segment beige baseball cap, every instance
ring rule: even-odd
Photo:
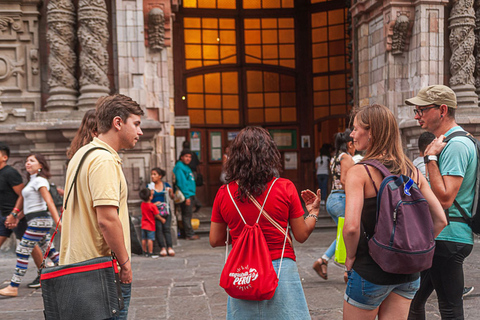
[[[457,108],[457,100],[454,91],[450,88],[444,85],[433,85],[421,89],[418,93],[416,97],[411,98],[405,100],[405,104],[413,106],[426,106],[434,104],[437,105],[441,105],[445,104],[447,107],[455,109]]]

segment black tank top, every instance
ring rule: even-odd
[[[419,278],[420,273],[408,274],[394,274],[383,271],[377,263],[372,258],[369,253],[367,236],[370,237],[373,235],[376,221],[376,213],[377,205],[376,203],[377,197],[364,199],[364,203],[361,218],[361,232],[356,254],[356,258],[354,262],[353,268],[361,277],[370,282],[379,285],[392,285],[405,283],[413,281]]]

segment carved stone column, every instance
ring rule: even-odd
[[[474,50],[476,64],[475,65],[475,82],[476,92],[479,97],[480,97],[480,0],[476,0],[474,5],[475,13],[476,24],[475,31],[475,52]],[[480,106],[480,101],[479,104]]]
[[[47,6],[47,21],[48,27],[47,36],[47,40],[50,50],[49,59],[48,61],[50,72],[48,83],[50,88],[49,92],[50,97],[47,101],[46,108],[50,111],[54,110],[55,112],[64,110],[68,111],[76,106],[77,96],[77,80],[75,76],[76,56],[74,49],[76,37],[75,36],[75,22],[76,18],[75,7],[71,0],[50,0]]]
[[[80,0],[78,6],[78,37],[81,48],[79,63],[81,71],[80,81],[80,96],[77,104],[80,110],[85,110],[93,108],[97,99],[102,96],[110,94],[108,75],[108,60],[109,58],[107,48],[109,34],[107,26],[108,22],[108,14],[104,0]]]
[[[452,76],[450,80],[450,85],[457,95],[458,107],[478,107],[478,96],[475,91],[475,83],[473,74],[475,67],[475,60],[473,53],[475,42],[474,27],[475,29],[475,12],[473,8],[474,0],[454,0],[449,19],[449,25],[450,33],[449,40],[452,51],[452,55],[450,61],[450,69]]]

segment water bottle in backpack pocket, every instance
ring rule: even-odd
[[[433,223],[428,204],[415,182],[409,177],[405,175],[392,175],[386,167],[377,160],[365,160],[361,162],[371,177],[367,164],[376,168],[383,174],[384,178],[378,190],[373,182],[377,195],[377,205],[376,222],[374,232],[368,239],[369,252],[374,261],[386,272],[397,274],[410,274],[422,271],[431,267],[435,246]]]

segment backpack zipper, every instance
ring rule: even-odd
[[[394,239],[397,222],[397,212],[399,207],[402,203],[405,205],[412,205],[416,203],[425,201],[426,203],[426,199],[417,199],[419,200],[411,201],[405,201],[399,200],[393,212],[393,226],[389,244],[391,248],[393,245]]]

